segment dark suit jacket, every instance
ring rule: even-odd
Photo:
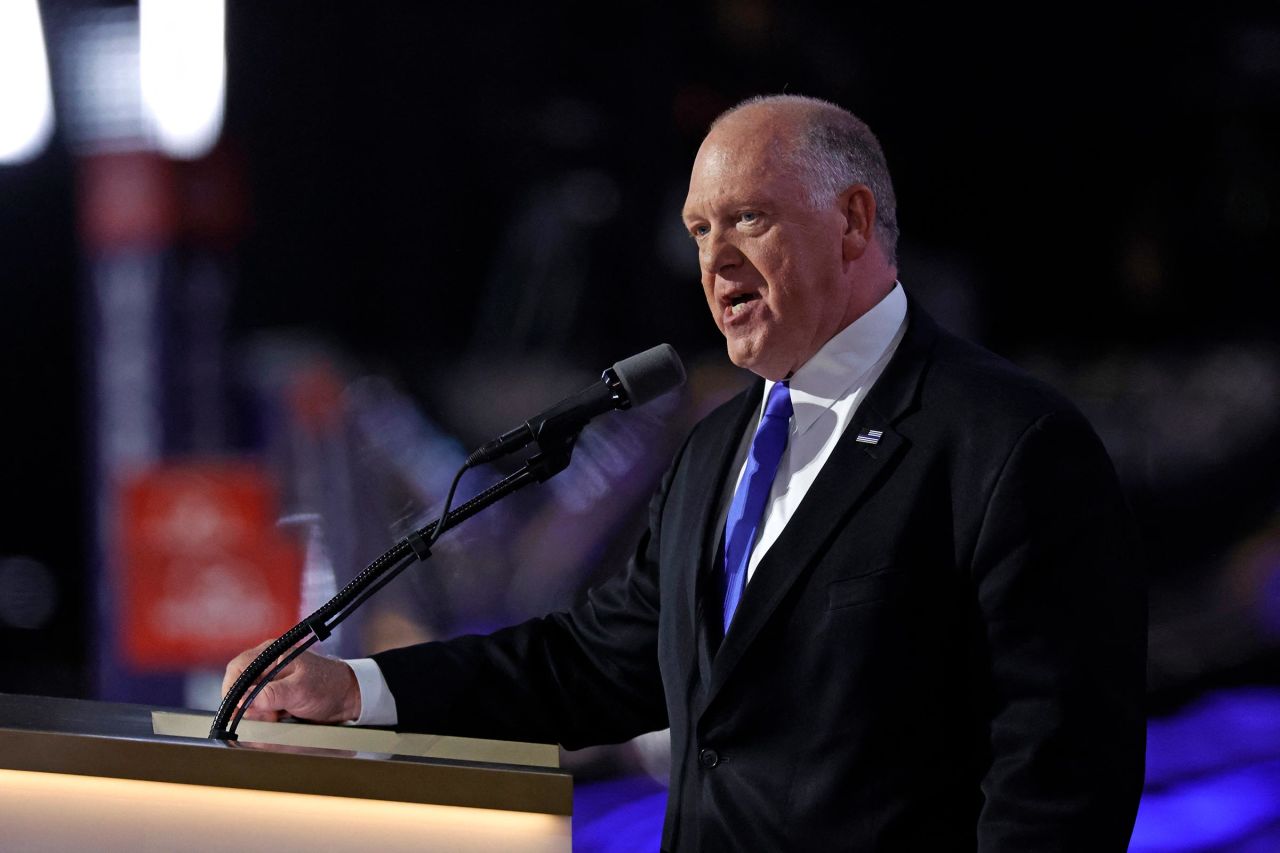
[[[670,724],[673,768],[663,847],[684,850],[1120,851],[1126,848],[1143,779],[1145,602],[1132,524],[1110,462],[1087,423],[1065,399],[1006,362],[941,330],[913,302],[904,340],[790,522],[757,568],[722,645],[712,655],[701,606],[720,532],[712,529],[738,442],[759,407],[760,385],[724,406],[694,428],[650,505],[650,526],[627,573],[593,591],[583,606],[496,633],[377,654],[404,726],[440,733],[560,742],[569,747],[622,740]],[[867,428],[884,431],[876,446],[853,440]]]

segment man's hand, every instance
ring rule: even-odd
[[[277,721],[286,714],[317,722],[334,723],[354,720],[360,716],[361,708],[358,684],[354,672],[346,663],[305,651],[284,669],[279,676],[262,690],[243,717],[249,720]],[[222,686],[223,696],[240,674],[272,641],[267,641],[238,655],[227,666]]]

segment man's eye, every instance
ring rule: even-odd
[[[709,231],[709,227],[705,225],[697,225],[690,228],[690,233],[695,239],[706,235]]]
[[[758,218],[758,213],[753,211],[745,211],[739,214],[739,221],[748,224],[754,223]]]

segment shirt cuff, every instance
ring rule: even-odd
[[[354,672],[358,685],[361,703],[361,714],[349,725],[372,726],[392,726],[398,723],[398,714],[395,700],[376,662],[371,657],[344,661]]]

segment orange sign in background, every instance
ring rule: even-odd
[[[278,501],[269,479],[253,465],[204,462],[161,465],[123,484],[121,499],[121,545],[118,601],[122,648],[126,662],[140,669],[169,670],[198,666],[219,666],[247,647],[284,632],[298,620],[302,552],[299,544],[277,527]]]

